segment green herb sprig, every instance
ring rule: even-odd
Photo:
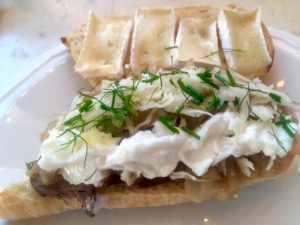
[[[174,127],[174,126],[170,124],[170,121],[172,121],[177,117],[171,116],[159,116],[158,121],[162,123],[165,127],[171,131],[172,133],[177,134],[179,133],[178,129]]]
[[[181,127],[181,128],[184,132],[198,140],[200,140],[200,136],[192,130],[185,126]]]
[[[291,119],[288,119],[282,114],[281,113],[277,121],[275,121],[275,125],[278,126],[282,126],[282,127],[291,138],[295,137],[297,130],[291,126],[291,121],[292,123]]]
[[[275,132],[273,128],[272,127],[272,132],[268,131],[269,134],[273,137],[274,137],[278,145],[286,152],[287,152],[286,148],[284,147],[283,143],[278,137]]]
[[[200,105],[204,100],[206,96],[206,95],[195,89],[190,85],[185,85],[182,79],[178,79],[177,82],[179,86],[180,87],[182,92],[192,97],[194,102],[196,105]]]
[[[210,86],[216,89],[220,89],[220,87],[217,83],[213,81],[212,76],[211,70],[210,69],[206,69],[204,72],[200,73],[197,74],[197,75],[203,82],[208,84]]]
[[[165,50],[169,50],[174,49],[179,47],[175,45],[176,46],[171,46],[165,47]]]
[[[28,170],[31,170],[36,163],[41,159],[41,156],[38,156],[40,157],[36,160],[30,162],[26,162],[26,166]]]

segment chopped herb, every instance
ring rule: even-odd
[[[179,86],[183,92],[188,94],[188,91],[186,86],[183,82],[181,78],[177,80],[177,82]]]
[[[257,121],[255,120],[259,120],[259,116],[253,112],[252,107],[251,109],[251,104],[250,102],[249,104],[247,100],[248,111],[248,116],[247,121],[251,119]]]
[[[89,98],[84,101],[78,104],[77,103],[77,107],[80,113],[87,112],[89,112],[93,107],[93,102],[91,98]]]
[[[173,80],[171,79],[169,79],[170,84],[174,86],[176,88],[177,88]]]
[[[214,110],[212,109],[217,109],[228,103],[228,101],[226,100],[221,101],[221,99],[215,95],[215,94],[211,89],[210,92],[212,96],[212,100],[208,102],[207,107],[206,105],[206,110],[209,111]]]
[[[96,117],[88,121],[84,120],[81,114],[79,114],[64,122],[64,124],[67,128],[57,136],[59,137],[67,133],[74,135],[71,139],[61,145],[61,150],[71,147],[73,153],[77,141],[81,140],[84,143],[86,151],[84,162],[84,167],[85,169],[88,153],[88,143],[81,135],[85,128],[90,124],[89,128],[94,127],[98,127],[104,132],[112,134],[114,136],[120,136],[126,119],[127,118],[131,119],[136,118],[137,114],[137,108],[135,103],[133,102],[132,97],[134,92],[137,88],[140,82],[133,79],[132,82],[132,86],[122,86],[119,81],[115,81],[107,88],[103,89],[104,95],[99,99],[96,97],[81,93],[81,95],[90,98],[85,103],[79,106],[83,112],[89,110],[90,107],[96,105],[94,104],[99,104],[99,108],[101,108],[104,112]],[[103,100],[101,99],[111,96],[112,104],[110,106],[101,101]],[[122,104],[115,108],[115,103],[117,98],[119,99]],[[93,104],[90,103],[93,98],[95,100]]]
[[[75,116],[64,122],[64,125],[67,126],[72,126],[79,122],[79,121],[83,121],[83,118],[81,114],[79,114]]]
[[[275,125],[278,126],[282,126],[283,128],[290,137],[295,137],[296,132],[296,128],[295,130],[291,125],[292,120],[291,122],[291,120],[286,118],[282,113],[277,121],[275,121]]]
[[[27,165],[28,170],[31,170],[35,163],[36,164],[41,158],[41,156],[38,156],[40,157],[36,160],[30,162],[26,162],[26,167]]]
[[[199,104],[203,103],[204,99],[206,96],[202,93],[192,87],[193,86],[187,85],[187,88],[188,92],[193,99],[194,103],[198,105],[201,105]]]
[[[237,111],[240,111],[240,98],[236,96],[233,101],[234,106],[236,107]]]
[[[187,94],[192,97],[195,104],[200,105],[204,100],[204,99],[206,96],[202,93],[195,89],[190,85],[187,85],[187,86],[183,83],[182,79],[178,79],[177,82],[180,87],[182,91],[183,92]]]
[[[247,89],[246,94],[245,94],[240,102],[240,107],[246,98],[248,96],[250,104],[251,106],[251,89],[249,88],[249,84],[248,82],[248,87],[244,89]]]
[[[171,119],[172,118],[168,117],[160,116],[158,119],[163,125],[173,133],[174,133],[178,134],[179,132],[176,128],[169,123]]]
[[[268,131],[269,134],[274,137],[279,146],[286,152],[287,152],[286,148],[284,147],[283,143],[278,137],[275,132],[273,128],[272,127],[272,132]]]
[[[280,103],[281,101],[281,96],[276,94],[272,92],[269,93],[258,89],[249,88],[249,84],[248,83],[248,87],[236,86],[237,87],[244,89],[248,89],[250,91],[257,92],[261,93],[266,94],[274,101]]]
[[[223,50],[224,53],[229,52],[238,52],[245,53],[245,51],[237,49],[233,49],[225,48]],[[220,51],[214,51],[209,54],[202,57],[203,58],[207,58],[213,55],[218,54],[223,51],[218,50]]]
[[[172,74],[178,74],[183,73],[184,74],[188,74],[188,72],[178,69],[174,67],[172,67]]]
[[[198,77],[205,83],[206,83],[216,89],[219,89],[220,88],[218,84],[217,84],[213,81],[212,76],[210,69],[206,69],[204,72],[200,73],[197,74]]]
[[[177,114],[181,113],[182,109],[183,110],[186,103],[189,99],[188,96],[183,103],[177,108],[176,112]]]
[[[149,83],[152,84],[152,83],[160,78],[161,77],[157,75],[149,72],[150,71],[145,70],[141,73],[146,74],[150,77],[149,78],[141,81],[141,82],[145,83]]]
[[[227,67],[226,72],[226,74],[229,80],[231,85],[234,86],[236,86],[236,83],[229,69]]]
[[[281,101],[281,96],[278,95],[272,92],[271,92],[268,94],[271,99],[276,102],[280,103]]]
[[[265,94],[267,94],[269,93],[258,89],[254,89],[249,87],[249,82],[247,87],[239,86],[237,85],[236,87],[243,89],[247,89],[248,91],[257,92]]]
[[[183,74],[188,74],[188,72],[178,69],[174,67],[173,66],[171,72],[164,73],[162,74],[167,76],[168,75]]]
[[[229,102],[229,100],[227,99],[221,99],[220,103],[218,108],[220,108],[228,104]]]
[[[200,140],[200,136],[196,133],[187,127],[185,126],[181,127],[181,129],[185,132],[198,140]]]
[[[162,90],[163,85],[162,78],[161,74],[159,74],[160,84]]]
[[[166,47],[165,50],[170,50],[176,48],[178,48],[178,46],[168,46],[170,47]]]
[[[225,80],[222,76],[220,71],[218,71],[215,75],[216,79],[220,81],[223,85],[227,87],[229,85],[227,80]]]
[[[158,89],[160,88],[156,87],[152,93],[150,97],[147,102],[147,104],[152,100],[153,96],[157,90]]]
[[[90,176],[85,179],[84,181],[88,181],[89,180],[94,176],[97,171],[97,169],[95,169]]]
[[[73,152],[78,139],[82,140],[85,145],[85,152],[84,167],[85,170],[87,158],[88,152],[88,144],[86,140],[81,136],[82,131],[83,133],[83,129],[82,127],[79,134],[78,134],[73,131],[71,130],[73,129],[67,129],[62,133],[59,135],[57,136],[59,137],[68,132],[72,134],[73,136],[74,137],[65,143],[61,144],[61,150],[65,149],[71,146],[72,146],[72,154]]]
[[[89,95],[80,91],[78,92],[81,96],[86,97],[92,99],[93,99],[98,102],[99,102],[99,99],[91,95]]]

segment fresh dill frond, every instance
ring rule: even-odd
[[[258,115],[253,112],[251,105],[252,104],[247,101],[246,103],[247,103],[248,110],[248,114],[247,121],[251,120],[249,119],[255,120],[255,121],[260,119]]]
[[[80,113],[87,112],[91,111],[94,105],[92,100],[93,99],[89,98],[83,101],[84,102],[79,103],[76,105]]]
[[[274,137],[278,145],[286,152],[287,152],[286,148],[285,148],[283,143],[278,137],[275,132],[273,128],[272,127],[272,132],[268,131],[269,134],[273,137]]]
[[[97,169],[96,169],[91,173],[92,174],[88,176],[84,181],[88,181],[89,180],[94,176],[97,171]]]
[[[38,156],[40,157],[36,160],[30,162],[26,162],[26,166],[28,170],[31,170],[36,163],[41,159],[41,156]]]
[[[64,122],[64,126],[72,126],[78,123],[79,122],[84,122],[82,115],[83,114],[78,114],[76,115]]]

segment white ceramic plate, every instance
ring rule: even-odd
[[[73,62],[62,45],[42,57],[25,71],[24,78],[0,99],[0,189],[12,182],[16,182],[25,178],[25,162],[33,160],[38,156],[40,143],[39,136],[46,128],[48,122],[55,120],[68,106],[79,89],[89,87],[73,69]],[[0,224],[40,225],[57,224],[61,225],[70,224],[75,225],[79,224],[132,225],[145,224],[149,225],[168,224],[176,225],[195,224],[242,225],[265,224],[279,225],[286,224],[299,224],[300,218],[300,182],[299,175],[289,173],[279,179],[250,187],[240,192],[237,198],[227,203],[223,203],[216,200],[211,200],[201,204],[184,204],[176,206],[133,209],[103,210],[94,218],[88,218],[83,211],[76,211],[65,213],[60,215],[20,221],[15,222],[11,221],[0,220]],[[276,52],[271,74],[264,78],[266,83],[272,83],[289,94],[295,100],[300,102],[300,40],[287,33],[271,29],[274,40]]]

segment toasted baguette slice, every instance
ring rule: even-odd
[[[175,24],[176,21],[174,9],[168,8],[150,9],[152,8],[141,8],[137,10],[135,16],[135,23],[133,35],[132,39],[131,54],[130,64],[132,69],[133,73],[138,74],[143,70],[149,68],[158,69],[171,67],[171,55],[170,51],[166,50],[166,47],[174,46]]]
[[[87,27],[87,31],[81,51],[76,61],[75,70],[84,76],[89,78],[94,77],[113,79],[121,78],[123,75],[123,67],[132,28],[132,23],[131,18],[125,17],[112,17],[99,19],[91,12]]]
[[[100,197],[103,208],[118,208],[141,207],[169,205],[173,205],[193,201],[199,202],[213,198],[217,198],[221,200],[231,199],[232,195],[244,187],[275,178],[287,170],[291,164],[299,147],[299,137],[295,137],[294,142],[293,149],[284,157],[276,159],[271,169],[267,171],[262,165],[254,171],[250,177],[239,175],[237,178],[238,171],[230,173],[234,175],[226,182],[222,184],[222,181],[197,183],[196,186],[199,191],[196,199],[190,193],[189,187],[185,185],[184,181],[170,182],[149,187],[142,187],[122,185],[107,186],[101,187],[97,190]],[[69,198],[65,196],[50,197],[41,197],[32,187],[30,183],[28,181],[11,185],[0,192],[0,218],[4,218],[14,220],[36,217],[61,213],[67,211],[82,208],[80,202],[75,199]]]
[[[61,42],[66,46],[69,51],[71,56],[74,60],[76,62],[79,56],[82,49],[84,40],[86,33],[87,28],[86,24],[83,25],[74,30],[75,31],[68,36],[66,37],[61,37]]]
[[[180,66],[185,64],[188,60],[192,59],[196,66],[202,66],[207,64],[212,65],[221,66],[221,63],[218,52],[219,52],[217,30],[216,26],[216,22],[218,15],[219,11],[217,8],[209,7],[203,6],[205,7],[192,7],[180,8],[176,10],[176,13],[178,21],[178,30],[175,44],[178,48],[174,49],[176,63]]]
[[[222,48],[224,58],[228,67],[243,75],[256,76],[263,75],[267,73],[271,67],[274,56],[274,46],[271,37],[266,28],[261,21],[261,15],[260,8],[252,11],[246,11],[235,5],[229,5],[228,7],[221,11],[218,17],[218,29],[219,37]]]
[[[76,62],[82,49],[84,40],[86,33],[87,28],[86,24],[85,24],[74,30],[75,31],[68,36],[66,37],[61,37],[61,41],[67,48],[70,54],[70,55],[73,59]],[[94,87],[96,88],[94,89],[99,89],[99,85],[101,81],[101,79],[99,78],[87,78],[87,80],[93,88]]]

